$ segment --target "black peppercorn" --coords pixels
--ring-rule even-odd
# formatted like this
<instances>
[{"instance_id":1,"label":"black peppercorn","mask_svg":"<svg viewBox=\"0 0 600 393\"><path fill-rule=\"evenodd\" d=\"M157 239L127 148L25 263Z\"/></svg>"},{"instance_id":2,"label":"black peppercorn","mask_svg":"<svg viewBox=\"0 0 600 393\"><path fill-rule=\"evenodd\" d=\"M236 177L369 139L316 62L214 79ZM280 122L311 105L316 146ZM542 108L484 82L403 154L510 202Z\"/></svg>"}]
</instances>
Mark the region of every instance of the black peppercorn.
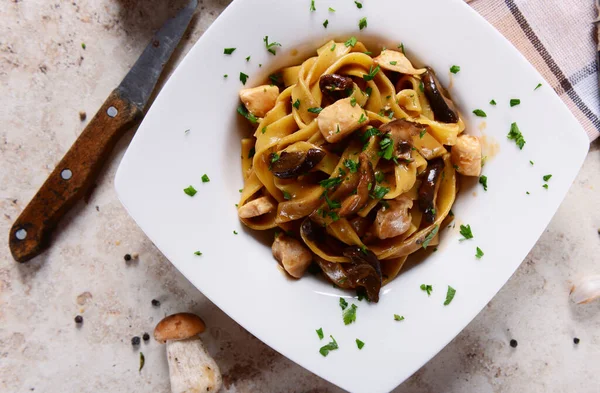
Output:
<instances>
[{"instance_id":1,"label":"black peppercorn","mask_svg":"<svg viewBox=\"0 0 600 393\"><path fill-rule=\"evenodd\" d=\"M84 323L83 322L83 317L81 315L77 315L74 319L74 321L78 324Z\"/></svg>"},{"instance_id":2,"label":"black peppercorn","mask_svg":"<svg viewBox=\"0 0 600 393\"><path fill-rule=\"evenodd\" d=\"M125 254L124 259L126 261L131 261L132 258L130 254Z\"/></svg>"},{"instance_id":3,"label":"black peppercorn","mask_svg":"<svg viewBox=\"0 0 600 393\"><path fill-rule=\"evenodd\" d=\"M140 344L140 337L138 336L134 336L131 340L132 345L135 346L136 346Z\"/></svg>"},{"instance_id":4,"label":"black peppercorn","mask_svg":"<svg viewBox=\"0 0 600 393\"><path fill-rule=\"evenodd\" d=\"M575 337L573 340L574 344L579 344L580 340L579 338Z\"/></svg>"},{"instance_id":5,"label":"black peppercorn","mask_svg":"<svg viewBox=\"0 0 600 393\"><path fill-rule=\"evenodd\" d=\"M143 335L143 339L144 341L148 341L150 338L149 334L148 333L144 333Z\"/></svg>"},{"instance_id":6,"label":"black peppercorn","mask_svg":"<svg viewBox=\"0 0 600 393\"><path fill-rule=\"evenodd\" d=\"M516 348L518 344L518 343L515 339L511 339L510 341L510 345L512 348Z\"/></svg>"},{"instance_id":7,"label":"black peppercorn","mask_svg":"<svg viewBox=\"0 0 600 393\"><path fill-rule=\"evenodd\" d=\"M160 306L160 301L159 301L155 299L154 298L151 302L153 306L157 307Z\"/></svg>"}]
</instances>

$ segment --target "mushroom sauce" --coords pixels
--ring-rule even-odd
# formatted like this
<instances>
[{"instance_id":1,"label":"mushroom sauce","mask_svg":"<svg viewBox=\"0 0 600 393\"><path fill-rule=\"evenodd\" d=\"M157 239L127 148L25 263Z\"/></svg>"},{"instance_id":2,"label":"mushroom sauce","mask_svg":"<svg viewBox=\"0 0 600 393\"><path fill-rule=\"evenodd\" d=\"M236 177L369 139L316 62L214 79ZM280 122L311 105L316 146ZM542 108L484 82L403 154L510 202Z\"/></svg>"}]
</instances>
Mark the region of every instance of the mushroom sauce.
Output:
<instances>
[{"instance_id":1,"label":"mushroom sauce","mask_svg":"<svg viewBox=\"0 0 600 393\"><path fill-rule=\"evenodd\" d=\"M328 42L300 65L285 68L270 78L273 83L241 90L239 112L249 120L254 130L253 136L242 139L242 165L244 184L238 208L239 219L248 227L257 230L278 229L272 253L292 277L300 278L312 263L318 266L326 278L341 288L357 290L371 301L378 302L380 288L396 277L410 254L439 244L439 231L451 218L450 211L458 191L457 176L479 176L481 172L481 145L478 138L462 134L465 129L460 113L430 67L415 68L400 46L398 50L383 49L377 57L353 37L345 42Z\"/></svg>"}]
</instances>

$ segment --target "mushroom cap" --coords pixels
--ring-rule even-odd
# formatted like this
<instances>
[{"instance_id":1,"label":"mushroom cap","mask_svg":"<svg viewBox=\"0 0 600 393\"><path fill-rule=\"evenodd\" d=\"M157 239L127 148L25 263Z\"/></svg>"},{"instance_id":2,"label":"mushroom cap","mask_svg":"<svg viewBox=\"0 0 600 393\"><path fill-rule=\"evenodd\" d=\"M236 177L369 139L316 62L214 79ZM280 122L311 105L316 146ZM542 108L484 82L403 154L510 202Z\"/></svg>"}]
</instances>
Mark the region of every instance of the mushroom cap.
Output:
<instances>
[{"instance_id":1,"label":"mushroom cap","mask_svg":"<svg viewBox=\"0 0 600 393\"><path fill-rule=\"evenodd\" d=\"M191 313L178 313L166 317L158 323L154 331L154 338L160 343L164 343L169 340L181 340L189 338L201 333L205 330L205 324L199 316Z\"/></svg>"}]
</instances>

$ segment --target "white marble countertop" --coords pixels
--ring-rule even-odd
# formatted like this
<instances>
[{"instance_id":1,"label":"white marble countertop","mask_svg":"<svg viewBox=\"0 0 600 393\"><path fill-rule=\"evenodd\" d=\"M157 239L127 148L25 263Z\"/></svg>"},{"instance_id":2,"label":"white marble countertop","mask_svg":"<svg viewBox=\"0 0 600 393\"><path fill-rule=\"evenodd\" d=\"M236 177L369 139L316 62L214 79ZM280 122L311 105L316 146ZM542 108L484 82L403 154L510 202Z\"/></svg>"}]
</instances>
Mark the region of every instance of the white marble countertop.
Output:
<instances>
[{"instance_id":1,"label":"white marble countertop","mask_svg":"<svg viewBox=\"0 0 600 393\"><path fill-rule=\"evenodd\" d=\"M306 371L261 343L208 301L165 258L142 233L117 200L113 186L114 173L131 137L131 131L117 146L87 204L80 203L60 225L51 250L25 265L13 262L6 241L0 245L0 392L168 392L169 386L165 349L152 339L133 349L130 338L151 331L164 315L189 310L202 316L208 326L203 338L224 373L224 392L341 392L336 387ZM79 112L85 110L90 118L136 60L151 35L182 1L86 0L62 1L28 0L0 0L0 200L0 239L7 240L9 227L87 123L80 121ZM457 338L394 392L436 393L441 392L598 392L600 388L600 302L576 307L567 300L571 281L582 275L600 272L600 142L595 142L563 205L529 256L504 288ZM170 68L169 72L230 1L205 0ZM123 258L126 253L140 253L137 260L126 263ZM140 350L145 354L146 366L138 373ZM80 313L85 320L78 328L73 319ZM518 348L509 347L510 338L518 340ZM160 307L151 306L151 299L160 299ZM510 246L510 234L499 240ZM579 346L573 343L574 336L581 339Z\"/></svg>"}]
</instances>

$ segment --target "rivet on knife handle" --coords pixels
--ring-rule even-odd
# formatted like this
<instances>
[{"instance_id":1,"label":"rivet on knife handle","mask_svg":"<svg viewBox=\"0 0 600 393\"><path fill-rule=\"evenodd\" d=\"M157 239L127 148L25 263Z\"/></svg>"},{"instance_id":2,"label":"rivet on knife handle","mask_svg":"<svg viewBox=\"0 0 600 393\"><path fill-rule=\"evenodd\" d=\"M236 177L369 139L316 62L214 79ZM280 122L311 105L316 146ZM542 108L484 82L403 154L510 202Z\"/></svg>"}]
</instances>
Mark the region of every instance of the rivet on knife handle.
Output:
<instances>
[{"instance_id":1,"label":"rivet on knife handle","mask_svg":"<svg viewBox=\"0 0 600 393\"><path fill-rule=\"evenodd\" d=\"M142 111L135 105L122 99L119 89L115 89L57 166L13 225L10 231L9 245L14 259L20 262L25 262L38 255L47 247L52 230L64 215L92 186L104 162L121 136L142 116Z\"/></svg>"}]
</instances>

